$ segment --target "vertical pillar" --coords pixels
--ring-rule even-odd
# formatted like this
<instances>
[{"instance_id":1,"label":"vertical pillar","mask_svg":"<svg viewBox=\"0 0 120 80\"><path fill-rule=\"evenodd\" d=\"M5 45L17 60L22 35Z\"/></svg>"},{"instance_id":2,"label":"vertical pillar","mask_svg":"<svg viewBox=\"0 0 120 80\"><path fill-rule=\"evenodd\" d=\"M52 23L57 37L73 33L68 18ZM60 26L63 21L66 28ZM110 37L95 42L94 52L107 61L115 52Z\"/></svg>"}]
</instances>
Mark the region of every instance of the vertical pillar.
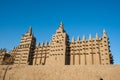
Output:
<instances>
[{"instance_id":1,"label":"vertical pillar","mask_svg":"<svg viewBox=\"0 0 120 80\"><path fill-rule=\"evenodd\" d=\"M79 65L81 65L81 54L77 55L79 56Z\"/></svg>"},{"instance_id":2,"label":"vertical pillar","mask_svg":"<svg viewBox=\"0 0 120 80\"><path fill-rule=\"evenodd\" d=\"M79 55L77 55L79 54L75 55L75 65L79 65Z\"/></svg>"},{"instance_id":3,"label":"vertical pillar","mask_svg":"<svg viewBox=\"0 0 120 80\"><path fill-rule=\"evenodd\" d=\"M73 65L73 55L71 54L70 64Z\"/></svg>"},{"instance_id":4,"label":"vertical pillar","mask_svg":"<svg viewBox=\"0 0 120 80\"><path fill-rule=\"evenodd\" d=\"M94 65L94 53L91 53L92 59L92 65Z\"/></svg>"},{"instance_id":5,"label":"vertical pillar","mask_svg":"<svg viewBox=\"0 0 120 80\"><path fill-rule=\"evenodd\" d=\"M73 65L75 65L75 54L73 54Z\"/></svg>"},{"instance_id":6,"label":"vertical pillar","mask_svg":"<svg viewBox=\"0 0 120 80\"><path fill-rule=\"evenodd\" d=\"M85 55L83 53L81 56L81 65L85 65Z\"/></svg>"}]
</instances>

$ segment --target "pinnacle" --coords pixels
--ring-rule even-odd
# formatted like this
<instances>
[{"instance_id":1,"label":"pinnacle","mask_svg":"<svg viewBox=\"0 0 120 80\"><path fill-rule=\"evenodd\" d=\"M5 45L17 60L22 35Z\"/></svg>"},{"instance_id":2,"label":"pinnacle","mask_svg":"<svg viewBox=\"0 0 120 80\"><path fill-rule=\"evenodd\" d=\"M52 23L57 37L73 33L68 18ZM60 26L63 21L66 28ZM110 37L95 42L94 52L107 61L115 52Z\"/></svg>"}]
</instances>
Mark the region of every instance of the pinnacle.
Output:
<instances>
[{"instance_id":1,"label":"pinnacle","mask_svg":"<svg viewBox=\"0 0 120 80\"><path fill-rule=\"evenodd\" d=\"M107 30L103 29L103 33L106 33L106 31Z\"/></svg>"},{"instance_id":2,"label":"pinnacle","mask_svg":"<svg viewBox=\"0 0 120 80\"><path fill-rule=\"evenodd\" d=\"M30 26L28 33L32 34L32 26Z\"/></svg>"},{"instance_id":3,"label":"pinnacle","mask_svg":"<svg viewBox=\"0 0 120 80\"><path fill-rule=\"evenodd\" d=\"M77 40L79 43L80 39L80 36L78 36Z\"/></svg>"},{"instance_id":4,"label":"pinnacle","mask_svg":"<svg viewBox=\"0 0 120 80\"><path fill-rule=\"evenodd\" d=\"M63 29L63 23L61 21L60 26L60 28Z\"/></svg>"},{"instance_id":5,"label":"pinnacle","mask_svg":"<svg viewBox=\"0 0 120 80\"><path fill-rule=\"evenodd\" d=\"M96 35L96 39L100 38L99 37L97 32Z\"/></svg>"},{"instance_id":6,"label":"pinnacle","mask_svg":"<svg viewBox=\"0 0 120 80\"><path fill-rule=\"evenodd\" d=\"M105 29L103 31L103 37L107 37L107 35Z\"/></svg>"},{"instance_id":7,"label":"pinnacle","mask_svg":"<svg viewBox=\"0 0 120 80\"><path fill-rule=\"evenodd\" d=\"M83 36L83 40L85 40L86 39L84 35Z\"/></svg>"},{"instance_id":8,"label":"pinnacle","mask_svg":"<svg viewBox=\"0 0 120 80\"><path fill-rule=\"evenodd\" d=\"M38 46L40 46L40 42L39 41Z\"/></svg>"},{"instance_id":9,"label":"pinnacle","mask_svg":"<svg viewBox=\"0 0 120 80\"><path fill-rule=\"evenodd\" d=\"M45 46L47 46L49 44L47 40Z\"/></svg>"},{"instance_id":10,"label":"pinnacle","mask_svg":"<svg viewBox=\"0 0 120 80\"><path fill-rule=\"evenodd\" d=\"M89 40L91 40L92 39L92 35L90 34L89 36Z\"/></svg>"},{"instance_id":11,"label":"pinnacle","mask_svg":"<svg viewBox=\"0 0 120 80\"><path fill-rule=\"evenodd\" d=\"M43 41L41 46L44 46L44 42Z\"/></svg>"},{"instance_id":12,"label":"pinnacle","mask_svg":"<svg viewBox=\"0 0 120 80\"><path fill-rule=\"evenodd\" d=\"M72 42L75 42L74 37L72 37Z\"/></svg>"}]
</instances>

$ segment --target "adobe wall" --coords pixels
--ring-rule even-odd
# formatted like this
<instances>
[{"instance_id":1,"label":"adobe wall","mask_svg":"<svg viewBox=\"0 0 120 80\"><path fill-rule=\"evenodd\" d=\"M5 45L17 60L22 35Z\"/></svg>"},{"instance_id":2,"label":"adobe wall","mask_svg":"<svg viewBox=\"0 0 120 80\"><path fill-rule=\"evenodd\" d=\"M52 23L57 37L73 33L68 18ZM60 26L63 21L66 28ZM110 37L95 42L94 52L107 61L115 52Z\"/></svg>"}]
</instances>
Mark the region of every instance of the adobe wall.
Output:
<instances>
[{"instance_id":1,"label":"adobe wall","mask_svg":"<svg viewBox=\"0 0 120 80\"><path fill-rule=\"evenodd\" d=\"M49 65L51 66L47 65L43 66L38 65L40 66L4 66L0 65L0 80L102 80L102 79L99 78L103 78L103 80L115 80L120 80L120 65L87 65L89 66L84 65L78 66L75 65L71 66L73 65L67 66L61 66L57 65L55 66Z\"/></svg>"}]
</instances>

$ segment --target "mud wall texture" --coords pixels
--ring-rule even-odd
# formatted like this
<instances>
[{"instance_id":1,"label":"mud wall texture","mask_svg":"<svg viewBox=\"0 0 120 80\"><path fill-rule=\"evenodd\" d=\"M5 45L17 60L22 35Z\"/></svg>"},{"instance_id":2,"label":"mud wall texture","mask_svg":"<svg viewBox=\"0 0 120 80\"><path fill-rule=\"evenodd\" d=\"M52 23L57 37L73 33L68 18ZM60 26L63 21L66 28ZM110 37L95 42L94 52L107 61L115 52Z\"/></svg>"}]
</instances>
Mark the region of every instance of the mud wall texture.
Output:
<instances>
[{"instance_id":1,"label":"mud wall texture","mask_svg":"<svg viewBox=\"0 0 120 80\"><path fill-rule=\"evenodd\" d=\"M18 65L10 66L2 66L1 64L0 69L0 80L120 80L120 65L90 65L86 66L86 65L77 66L73 65L75 66L69 66L71 65L67 66L52 65L48 66L50 65L40 66L16 66Z\"/></svg>"}]
</instances>

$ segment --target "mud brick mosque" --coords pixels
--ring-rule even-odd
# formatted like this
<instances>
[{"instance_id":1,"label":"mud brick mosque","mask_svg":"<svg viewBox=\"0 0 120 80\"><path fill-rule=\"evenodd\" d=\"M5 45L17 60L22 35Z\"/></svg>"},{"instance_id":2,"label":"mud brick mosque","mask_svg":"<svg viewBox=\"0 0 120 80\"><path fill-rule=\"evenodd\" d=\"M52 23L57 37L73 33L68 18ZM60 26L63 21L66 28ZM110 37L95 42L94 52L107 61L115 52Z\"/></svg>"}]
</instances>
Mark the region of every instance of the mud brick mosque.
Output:
<instances>
[{"instance_id":1,"label":"mud brick mosque","mask_svg":"<svg viewBox=\"0 0 120 80\"><path fill-rule=\"evenodd\" d=\"M52 35L52 38L50 42L42 43L40 43L36 44L36 39L32 31L32 27L29 28L29 29L22 37L19 45L14 47L9 53L5 48L0 49L0 80L120 80L120 65L113 64L113 57L110 49L109 40L105 30L103 30L103 34L100 38L96 32L96 36L94 39L91 34L87 40L85 36L84 35L82 39L78 36L76 40L75 40L73 36L72 41L69 40L69 36L64 29L63 23L60 23L60 24L57 29L55 34Z\"/></svg>"},{"instance_id":2,"label":"mud brick mosque","mask_svg":"<svg viewBox=\"0 0 120 80\"><path fill-rule=\"evenodd\" d=\"M55 34L52 35L52 38L50 42L43 43L36 45L36 39L33 34L32 32L32 28L31 26L27 33L23 35L19 46L15 47L8 53L6 54L10 54L12 56L13 60L13 64L24 65L48 65L46 64L53 65L97 65L99 64L104 65L108 65L113 63L113 60L112 55L110 51L110 48L108 38L105 30L104 29L102 38L99 38L98 34L96 32L96 37L94 38L93 39L91 35L89 35L89 39L87 41L84 35L82 40L81 41L79 35L76 41L75 40L73 36L71 43L69 40L69 37L67 33L65 31L63 27L63 23L61 22L58 29L57 29ZM2 60L4 63L6 51L3 49L0 50L0 51L2 55L0 58L1 58L1 62Z\"/></svg>"}]
</instances>

